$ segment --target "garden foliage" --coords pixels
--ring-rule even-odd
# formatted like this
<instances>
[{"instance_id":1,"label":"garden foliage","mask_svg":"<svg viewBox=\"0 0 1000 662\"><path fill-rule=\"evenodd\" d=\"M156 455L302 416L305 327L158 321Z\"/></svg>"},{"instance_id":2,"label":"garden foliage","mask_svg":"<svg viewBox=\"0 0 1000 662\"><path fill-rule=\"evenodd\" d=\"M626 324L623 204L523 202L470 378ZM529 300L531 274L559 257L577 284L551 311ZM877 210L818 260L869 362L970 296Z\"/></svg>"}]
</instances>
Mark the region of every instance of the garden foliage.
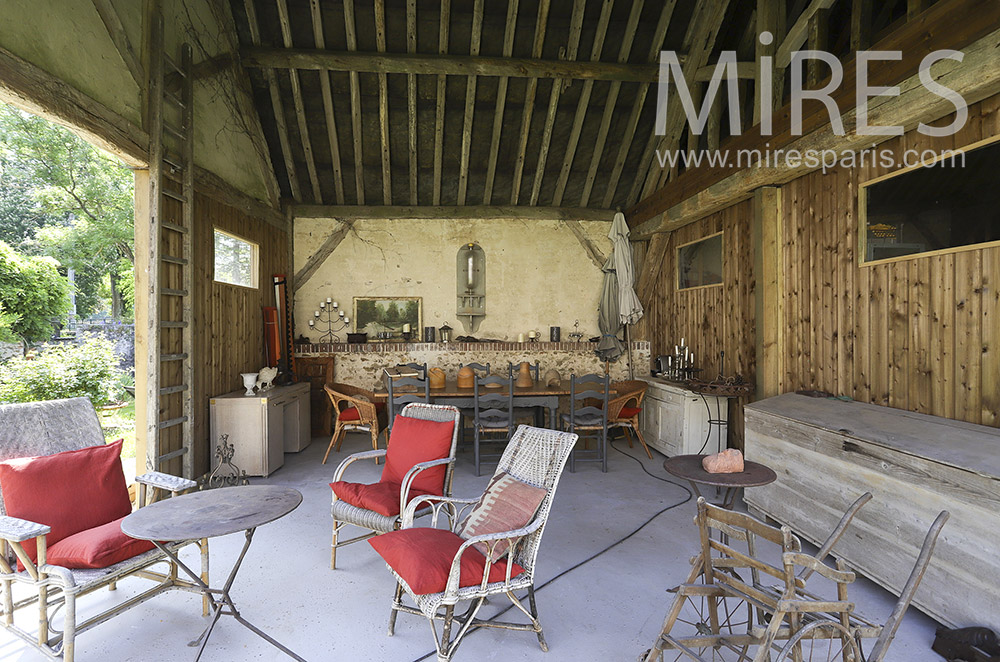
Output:
<instances>
[{"instance_id":1,"label":"garden foliage","mask_svg":"<svg viewBox=\"0 0 1000 662\"><path fill-rule=\"evenodd\" d=\"M118 399L122 376L110 343L104 339L94 338L82 344L50 345L32 357L15 357L0 366L0 402L27 402L84 396L89 398L96 407L102 406Z\"/></svg>"}]
</instances>

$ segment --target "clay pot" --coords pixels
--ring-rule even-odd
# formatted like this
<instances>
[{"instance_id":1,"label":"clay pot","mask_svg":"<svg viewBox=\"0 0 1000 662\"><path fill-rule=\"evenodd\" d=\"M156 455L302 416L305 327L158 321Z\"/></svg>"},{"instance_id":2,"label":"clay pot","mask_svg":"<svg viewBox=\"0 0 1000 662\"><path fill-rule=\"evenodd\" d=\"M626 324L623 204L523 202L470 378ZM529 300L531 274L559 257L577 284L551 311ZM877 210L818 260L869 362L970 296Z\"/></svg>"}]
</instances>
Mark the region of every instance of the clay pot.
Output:
<instances>
[{"instance_id":1,"label":"clay pot","mask_svg":"<svg viewBox=\"0 0 1000 662\"><path fill-rule=\"evenodd\" d=\"M440 368L435 367L428 370L429 388L434 389L441 389L445 388L446 375L444 371Z\"/></svg>"},{"instance_id":2,"label":"clay pot","mask_svg":"<svg viewBox=\"0 0 1000 662\"><path fill-rule=\"evenodd\" d=\"M526 388L532 387L534 383L532 377L529 363L525 361L526 362L521 362L515 384L517 387Z\"/></svg>"},{"instance_id":3,"label":"clay pot","mask_svg":"<svg viewBox=\"0 0 1000 662\"><path fill-rule=\"evenodd\" d=\"M465 366L458 371L457 380L457 384L459 388L474 388L475 380L475 374L473 369L467 366Z\"/></svg>"},{"instance_id":4,"label":"clay pot","mask_svg":"<svg viewBox=\"0 0 1000 662\"><path fill-rule=\"evenodd\" d=\"M544 376L544 384L548 387L558 387L561 382L561 376L558 370L553 369L549 369Z\"/></svg>"}]
</instances>

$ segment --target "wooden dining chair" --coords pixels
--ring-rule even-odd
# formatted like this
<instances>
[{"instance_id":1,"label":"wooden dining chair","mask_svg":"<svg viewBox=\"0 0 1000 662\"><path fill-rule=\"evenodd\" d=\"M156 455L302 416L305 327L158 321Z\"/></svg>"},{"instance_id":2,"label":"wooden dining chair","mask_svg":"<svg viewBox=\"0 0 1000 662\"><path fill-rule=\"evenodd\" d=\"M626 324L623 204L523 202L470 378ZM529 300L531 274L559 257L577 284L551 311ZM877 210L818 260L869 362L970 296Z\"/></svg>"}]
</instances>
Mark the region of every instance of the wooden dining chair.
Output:
<instances>
[{"instance_id":1,"label":"wooden dining chair","mask_svg":"<svg viewBox=\"0 0 1000 662\"><path fill-rule=\"evenodd\" d=\"M642 434L639 418L641 414L643 401L648 387L646 382L639 380L624 380L612 383L611 388L617 395L608 401L608 428L618 428L622 429L630 447L633 447L630 431L634 433L643 447L648 457L653 458Z\"/></svg>"},{"instance_id":2,"label":"wooden dining chair","mask_svg":"<svg viewBox=\"0 0 1000 662\"><path fill-rule=\"evenodd\" d=\"M491 373L491 368L489 363L482 364L482 363L473 362L466 364L460 363L458 368L469 367L477 374L482 373L482 377L488 377Z\"/></svg>"},{"instance_id":3,"label":"wooden dining chair","mask_svg":"<svg viewBox=\"0 0 1000 662\"><path fill-rule=\"evenodd\" d=\"M387 400L388 412L387 428L390 434L396 416L402 409L404 405L415 402L430 403L429 380L409 377L394 379L387 379L388 396Z\"/></svg>"},{"instance_id":4,"label":"wooden dining chair","mask_svg":"<svg viewBox=\"0 0 1000 662\"><path fill-rule=\"evenodd\" d=\"M481 463L484 457L481 451L481 441L508 441L513 430L513 380L495 376L480 378L476 375L474 385L474 460L477 476L481 475ZM489 459L500 458L499 454L485 456ZM491 392L486 389L496 389Z\"/></svg>"},{"instance_id":5,"label":"wooden dining chair","mask_svg":"<svg viewBox=\"0 0 1000 662\"><path fill-rule=\"evenodd\" d=\"M418 372L417 379L427 379L427 363L422 363L410 362L408 363L397 364L396 368L403 369L410 369Z\"/></svg>"},{"instance_id":6,"label":"wooden dining chair","mask_svg":"<svg viewBox=\"0 0 1000 662\"><path fill-rule=\"evenodd\" d=\"M570 455L570 471L575 473L575 463L577 459L581 461L601 461L602 472L607 472L608 401L610 386L609 375L592 373L580 376L571 375L570 412L562 415L563 429L579 436L588 435L596 437L597 447L592 453L576 448ZM580 453L588 453L588 455L578 458Z\"/></svg>"}]
</instances>

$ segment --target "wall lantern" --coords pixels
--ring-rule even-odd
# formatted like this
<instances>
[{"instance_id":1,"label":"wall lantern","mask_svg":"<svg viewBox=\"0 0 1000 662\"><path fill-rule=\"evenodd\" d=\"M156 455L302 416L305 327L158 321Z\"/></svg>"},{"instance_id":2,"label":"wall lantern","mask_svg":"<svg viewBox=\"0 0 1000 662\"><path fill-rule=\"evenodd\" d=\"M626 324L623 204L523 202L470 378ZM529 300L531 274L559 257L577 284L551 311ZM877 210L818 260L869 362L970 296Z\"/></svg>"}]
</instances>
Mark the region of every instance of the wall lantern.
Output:
<instances>
[{"instance_id":1,"label":"wall lantern","mask_svg":"<svg viewBox=\"0 0 1000 662\"><path fill-rule=\"evenodd\" d=\"M457 309L456 313L465 326L466 330L470 334L476 332L486 312L485 303L486 286L485 253L478 244L469 242L460 248L457 255Z\"/></svg>"},{"instance_id":2,"label":"wall lantern","mask_svg":"<svg viewBox=\"0 0 1000 662\"><path fill-rule=\"evenodd\" d=\"M438 329L439 333L439 342L446 343L450 342L450 337L452 329L446 322L443 326Z\"/></svg>"}]
</instances>

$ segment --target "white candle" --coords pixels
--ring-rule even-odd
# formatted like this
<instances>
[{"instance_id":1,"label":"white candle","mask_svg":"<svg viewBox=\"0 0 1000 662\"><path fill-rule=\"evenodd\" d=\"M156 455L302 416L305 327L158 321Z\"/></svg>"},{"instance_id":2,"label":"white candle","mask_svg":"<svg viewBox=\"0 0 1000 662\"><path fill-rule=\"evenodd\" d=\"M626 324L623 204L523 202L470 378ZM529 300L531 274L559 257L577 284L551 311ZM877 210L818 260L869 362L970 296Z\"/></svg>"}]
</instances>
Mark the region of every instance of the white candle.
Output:
<instances>
[{"instance_id":1,"label":"white candle","mask_svg":"<svg viewBox=\"0 0 1000 662\"><path fill-rule=\"evenodd\" d=\"M536 332L532 330L533 331L529 331L528 335L529 339L533 339L537 336Z\"/></svg>"},{"instance_id":2,"label":"white candle","mask_svg":"<svg viewBox=\"0 0 1000 662\"><path fill-rule=\"evenodd\" d=\"M679 354L679 348L676 344L675 347L675 354Z\"/></svg>"},{"instance_id":3,"label":"white candle","mask_svg":"<svg viewBox=\"0 0 1000 662\"><path fill-rule=\"evenodd\" d=\"M320 314L319 311L314 311L314 317L318 318Z\"/></svg>"},{"instance_id":4,"label":"white candle","mask_svg":"<svg viewBox=\"0 0 1000 662\"><path fill-rule=\"evenodd\" d=\"M694 365L695 361L695 358L693 352L690 356L690 364L693 365Z\"/></svg>"},{"instance_id":5,"label":"white candle","mask_svg":"<svg viewBox=\"0 0 1000 662\"><path fill-rule=\"evenodd\" d=\"M308 324L310 327L314 327L314 320L310 319L308 322Z\"/></svg>"},{"instance_id":6,"label":"white candle","mask_svg":"<svg viewBox=\"0 0 1000 662\"><path fill-rule=\"evenodd\" d=\"M329 297L326 298L326 303L331 303L332 301L333 300Z\"/></svg>"},{"instance_id":7,"label":"white candle","mask_svg":"<svg viewBox=\"0 0 1000 662\"><path fill-rule=\"evenodd\" d=\"M333 303L332 301L332 305L334 309L336 309L340 306L338 306L338 302L334 301Z\"/></svg>"},{"instance_id":8,"label":"white candle","mask_svg":"<svg viewBox=\"0 0 1000 662\"><path fill-rule=\"evenodd\" d=\"M338 311L338 313L340 317L344 317L344 311L340 310L342 311Z\"/></svg>"},{"instance_id":9,"label":"white candle","mask_svg":"<svg viewBox=\"0 0 1000 662\"><path fill-rule=\"evenodd\" d=\"M320 307L320 309L325 309L326 304L325 302L321 302Z\"/></svg>"},{"instance_id":10,"label":"white candle","mask_svg":"<svg viewBox=\"0 0 1000 662\"><path fill-rule=\"evenodd\" d=\"M347 323L351 322L350 321L350 318L345 316L344 318L344 322Z\"/></svg>"},{"instance_id":11,"label":"white candle","mask_svg":"<svg viewBox=\"0 0 1000 662\"><path fill-rule=\"evenodd\" d=\"M410 333L411 331L411 325L408 323L404 323L403 327L402 328L403 333Z\"/></svg>"},{"instance_id":12,"label":"white candle","mask_svg":"<svg viewBox=\"0 0 1000 662\"><path fill-rule=\"evenodd\" d=\"M686 339L682 337L681 344L681 346L685 346L686 344Z\"/></svg>"},{"instance_id":13,"label":"white candle","mask_svg":"<svg viewBox=\"0 0 1000 662\"><path fill-rule=\"evenodd\" d=\"M523 333L519 333L518 337L518 341L519 343L523 343L525 341L525 337Z\"/></svg>"}]
</instances>

